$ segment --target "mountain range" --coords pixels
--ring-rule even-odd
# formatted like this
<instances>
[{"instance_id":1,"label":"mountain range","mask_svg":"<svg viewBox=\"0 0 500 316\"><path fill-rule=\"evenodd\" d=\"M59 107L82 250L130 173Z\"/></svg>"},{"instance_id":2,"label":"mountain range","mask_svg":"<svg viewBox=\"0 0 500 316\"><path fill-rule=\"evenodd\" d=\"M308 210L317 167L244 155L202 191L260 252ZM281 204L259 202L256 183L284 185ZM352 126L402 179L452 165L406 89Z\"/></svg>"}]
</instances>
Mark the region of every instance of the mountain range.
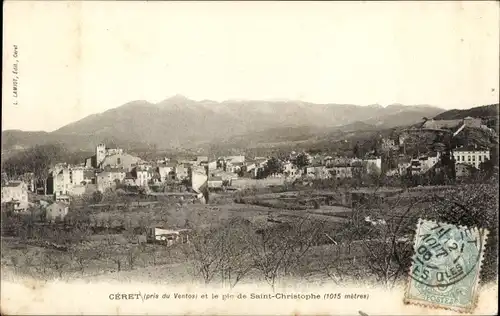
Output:
<instances>
[{"instance_id":1,"label":"mountain range","mask_svg":"<svg viewBox=\"0 0 500 316\"><path fill-rule=\"evenodd\" d=\"M134 101L98 114L94 114L50 132L26 132L18 130L7 130L2 132L2 151L26 148L37 144L52 143L61 143L74 150L91 150L99 142L111 143L126 148L141 146L166 149L185 148L196 148L205 144L240 142L246 139L256 142L282 142L305 139L338 130L347 131L384 129L414 124L421 121L423 117L434 117L444 112L441 108L425 105L407 105L395 104L386 106L376 105L363 106L347 104L316 104L300 101L280 100L268 101L234 100L219 102L209 100L195 101L180 95L176 95L161 102Z\"/></svg>"}]
</instances>

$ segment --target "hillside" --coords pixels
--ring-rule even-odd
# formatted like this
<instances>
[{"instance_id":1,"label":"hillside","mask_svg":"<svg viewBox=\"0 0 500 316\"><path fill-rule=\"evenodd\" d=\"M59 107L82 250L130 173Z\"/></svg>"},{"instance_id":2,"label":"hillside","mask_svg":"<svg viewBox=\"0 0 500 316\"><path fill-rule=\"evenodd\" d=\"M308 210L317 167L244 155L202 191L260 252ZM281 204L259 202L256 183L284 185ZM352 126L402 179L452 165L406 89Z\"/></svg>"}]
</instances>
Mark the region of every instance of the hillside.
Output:
<instances>
[{"instance_id":1,"label":"hillside","mask_svg":"<svg viewBox=\"0 0 500 316\"><path fill-rule=\"evenodd\" d=\"M451 110L441 113L434 117L435 120L446 120L463 119L466 117L486 118L497 117L499 116L499 104L491 104L493 105L488 105L470 108L471 109L457 110L458 109Z\"/></svg>"},{"instance_id":2,"label":"hillside","mask_svg":"<svg viewBox=\"0 0 500 316\"><path fill-rule=\"evenodd\" d=\"M74 148L89 149L99 142L110 140L126 148L133 146L154 146L160 148L196 148L204 144L217 142L230 143L237 139L244 142L251 135L255 135L255 142L283 142L297 140L305 140L318 134L324 134L336 129L378 129L419 122L425 116L431 117L443 112L439 108L422 105L413 106L393 105L385 107L378 105L363 106L344 104L315 104L299 101L256 101L234 100L218 102L208 100L194 101L178 95L155 104L144 101L134 101L99 114L95 114L65 126L51 133L43 133L24 134L19 131L4 131L2 136L7 136L8 141L3 143L3 149L12 149L16 147L29 147L36 143L60 142Z\"/></svg>"}]
</instances>

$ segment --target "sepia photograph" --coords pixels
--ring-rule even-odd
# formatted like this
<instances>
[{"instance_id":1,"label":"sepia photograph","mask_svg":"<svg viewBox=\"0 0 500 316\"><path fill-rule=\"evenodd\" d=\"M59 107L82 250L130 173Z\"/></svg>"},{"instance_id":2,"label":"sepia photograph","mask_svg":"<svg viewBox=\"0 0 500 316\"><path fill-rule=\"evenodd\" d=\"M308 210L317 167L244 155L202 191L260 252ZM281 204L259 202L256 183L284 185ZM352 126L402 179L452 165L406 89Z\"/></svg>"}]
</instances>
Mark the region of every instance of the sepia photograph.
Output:
<instances>
[{"instance_id":1,"label":"sepia photograph","mask_svg":"<svg viewBox=\"0 0 500 316\"><path fill-rule=\"evenodd\" d=\"M497 315L498 281L500 7L497 1L325 1L34 1L6 0L3 7L1 181L1 315L461 315Z\"/></svg>"}]
</instances>

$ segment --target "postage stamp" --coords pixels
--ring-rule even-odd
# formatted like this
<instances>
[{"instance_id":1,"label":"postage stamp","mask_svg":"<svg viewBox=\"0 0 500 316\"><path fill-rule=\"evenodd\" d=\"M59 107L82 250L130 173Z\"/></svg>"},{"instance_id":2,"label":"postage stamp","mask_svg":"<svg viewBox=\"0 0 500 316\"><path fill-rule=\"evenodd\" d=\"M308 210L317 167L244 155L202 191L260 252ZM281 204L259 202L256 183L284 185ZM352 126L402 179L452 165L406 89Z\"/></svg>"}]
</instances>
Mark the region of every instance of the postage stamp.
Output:
<instances>
[{"instance_id":1,"label":"postage stamp","mask_svg":"<svg viewBox=\"0 0 500 316\"><path fill-rule=\"evenodd\" d=\"M414 241L414 253L404 300L405 304L415 304L437 308L442 308L462 312L473 312L477 302L481 265L488 232L487 229L473 228L419 219Z\"/></svg>"}]
</instances>

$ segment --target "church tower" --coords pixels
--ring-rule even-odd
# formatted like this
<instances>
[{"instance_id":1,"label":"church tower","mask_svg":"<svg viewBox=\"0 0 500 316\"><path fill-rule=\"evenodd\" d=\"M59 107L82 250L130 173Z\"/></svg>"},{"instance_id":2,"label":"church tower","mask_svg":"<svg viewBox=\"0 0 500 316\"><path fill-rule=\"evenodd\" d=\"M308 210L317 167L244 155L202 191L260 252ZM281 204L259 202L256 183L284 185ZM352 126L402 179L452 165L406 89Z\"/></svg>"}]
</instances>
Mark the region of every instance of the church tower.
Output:
<instances>
[{"instance_id":1,"label":"church tower","mask_svg":"<svg viewBox=\"0 0 500 316\"><path fill-rule=\"evenodd\" d=\"M106 148L105 144L98 144L96 148L96 166L94 167L99 167L100 165L103 161L106 155Z\"/></svg>"}]
</instances>

